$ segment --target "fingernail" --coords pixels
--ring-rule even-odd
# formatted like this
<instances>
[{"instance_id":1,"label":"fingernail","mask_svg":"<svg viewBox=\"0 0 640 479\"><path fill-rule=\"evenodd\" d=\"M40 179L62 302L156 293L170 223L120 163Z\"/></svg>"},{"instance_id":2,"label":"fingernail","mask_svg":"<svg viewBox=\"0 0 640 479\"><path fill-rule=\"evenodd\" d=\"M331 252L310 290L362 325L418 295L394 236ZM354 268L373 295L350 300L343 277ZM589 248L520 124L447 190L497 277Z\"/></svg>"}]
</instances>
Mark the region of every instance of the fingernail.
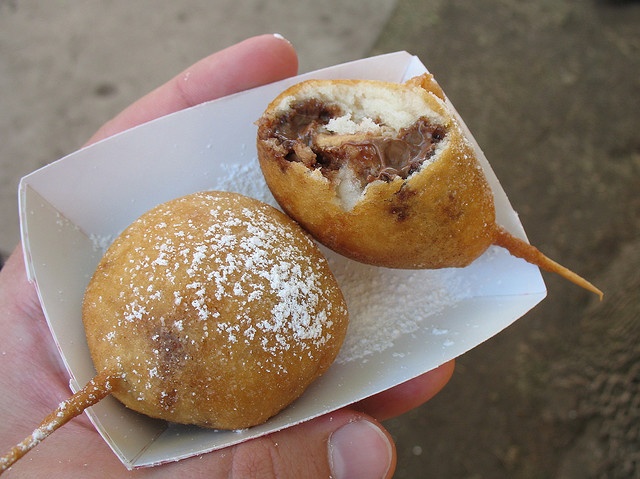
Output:
<instances>
[{"instance_id":1,"label":"fingernail","mask_svg":"<svg viewBox=\"0 0 640 479\"><path fill-rule=\"evenodd\" d=\"M290 44L292 43L280 33L273 33L273 36L278 39L283 40Z\"/></svg>"},{"instance_id":2,"label":"fingernail","mask_svg":"<svg viewBox=\"0 0 640 479\"><path fill-rule=\"evenodd\" d=\"M376 479L385 478L389 472L393 459L393 447L388 438L378 426L364 419L360 419L346 424L337 430L330 436L328 444L329 460L333 479L345 479L349 478Z\"/></svg>"}]
</instances>

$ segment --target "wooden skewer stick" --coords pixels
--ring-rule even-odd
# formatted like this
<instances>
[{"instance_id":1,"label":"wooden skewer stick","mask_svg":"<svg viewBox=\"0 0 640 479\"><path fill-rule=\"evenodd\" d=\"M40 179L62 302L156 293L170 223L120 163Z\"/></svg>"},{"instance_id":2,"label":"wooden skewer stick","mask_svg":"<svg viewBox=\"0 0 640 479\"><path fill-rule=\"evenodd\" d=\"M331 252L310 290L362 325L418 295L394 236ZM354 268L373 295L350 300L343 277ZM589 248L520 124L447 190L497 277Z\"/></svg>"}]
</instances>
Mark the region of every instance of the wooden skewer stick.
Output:
<instances>
[{"instance_id":1,"label":"wooden skewer stick","mask_svg":"<svg viewBox=\"0 0 640 479\"><path fill-rule=\"evenodd\" d=\"M549 258L532 245L514 236L503 228L498 226L493 244L505 248L514 256L521 258L550 272L558 274L566 279L583 288L598 295L601 301L604 295L602 291L588 281L567 268Z\"/></svg>"},{"instance_id":2,"label":"wooden skewer stick","mask_svg":"<svg viewBox=\"0 0 640 479\"><path fill-rule=\"evenodd\" d=\"M42 421L40 425L27 437L21 442L13 447L7 454L0 458L0 475L43 440L60 427L82 413L86 409L94 405L111 393L113 376L106 372L101 372L80 390L62 403Z\"/></svg>"}]
</instances>

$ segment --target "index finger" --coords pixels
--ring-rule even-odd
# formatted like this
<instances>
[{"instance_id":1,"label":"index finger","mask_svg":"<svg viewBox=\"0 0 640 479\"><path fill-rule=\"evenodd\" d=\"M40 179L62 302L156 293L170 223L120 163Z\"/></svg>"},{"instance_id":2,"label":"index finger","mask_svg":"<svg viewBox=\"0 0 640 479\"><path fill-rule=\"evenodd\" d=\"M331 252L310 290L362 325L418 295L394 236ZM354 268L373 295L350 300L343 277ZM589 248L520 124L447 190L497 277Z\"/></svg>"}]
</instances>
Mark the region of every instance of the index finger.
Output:
<instances>
[{"instance_id":1,"label":"index finger","mask_svg":"<svg viewBox=\"0 0 640 479\"><path fill-rule=\"evenodd\" d=\"M87 143L88 145L130 128L165 115L208 101L295 75L298 67L297 55L292 45L280 35L268 34L250 38L204 58L128 107L98 130Z\"/></svg>"}]
</instances>

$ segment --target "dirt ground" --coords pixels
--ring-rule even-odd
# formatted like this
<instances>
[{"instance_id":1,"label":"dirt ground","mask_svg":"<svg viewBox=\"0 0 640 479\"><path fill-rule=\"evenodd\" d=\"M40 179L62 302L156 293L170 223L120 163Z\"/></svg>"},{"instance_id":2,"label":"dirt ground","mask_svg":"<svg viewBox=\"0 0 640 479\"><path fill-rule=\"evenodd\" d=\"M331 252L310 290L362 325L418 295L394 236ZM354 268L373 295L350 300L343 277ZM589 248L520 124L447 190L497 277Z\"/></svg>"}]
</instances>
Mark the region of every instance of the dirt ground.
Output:
<instances>
[{"instance_id":1,"label":"dirt ground","mask_svg":"<svg viewBox=\"0 0 640 479\"><path fill-rule=\"evenodd\" d=\"M550 295L540 306L498 336L460 358L453 380L439 396L419 409L387 424L397 439L400 461L396 477L489 478L640 478L640 179L640 2L545 0L522 2L511 0L488 0L481 2L404 0L399 5L373 52L407 49L420 56L440 82L476 136L520 216L532 243L555 259L585 275L606 292L603 303L562 280L545 274Z\"/></svg>"}]
</instances>

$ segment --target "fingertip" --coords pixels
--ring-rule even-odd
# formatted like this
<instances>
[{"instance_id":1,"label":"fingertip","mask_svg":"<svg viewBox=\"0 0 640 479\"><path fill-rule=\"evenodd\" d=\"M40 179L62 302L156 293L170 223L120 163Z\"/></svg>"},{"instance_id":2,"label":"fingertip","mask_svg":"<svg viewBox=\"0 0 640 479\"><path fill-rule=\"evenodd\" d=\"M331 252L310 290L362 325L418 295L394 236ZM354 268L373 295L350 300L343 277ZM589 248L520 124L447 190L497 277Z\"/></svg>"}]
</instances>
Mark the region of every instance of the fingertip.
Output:
<instances>
[{"instance_id":1,"label":"fingertip","mask_svg":"<svg viewBox=\"0 0 640 479\"><path fill-rule=\"evenodd\" d=\"M298 61L297 54L291 43L280 35L266 34L249 38L211 55L197 63L177 77L178 85L182 98L187 100L192 105L287 78L296 75L298 68Z\"/></svg>"},{"instance_id":2,"label":"fingertip","mask_svg":"<svg viewBox=\"0 0 640 479\"><path fill-rule=\"evenodd\" d=\"M260 54L266 57L273 66L279 77L274 81L296 75L298 71L299 62L297 53L293 43L280 33L274 33L261 35L247 39L246 42L256 43L251 47L260 50Z\"/></svg>"},{"instance_id":3,"label":"fingertip","mask_svg":"<svg viewBox=\"0 0 640 479\"><path fill-rule=\"evenodd\" d=\"M276 39L283 40L284 40L291 44L282 34L278 33L274 33L272 34Z\"/></svg>"}]
</instances>

